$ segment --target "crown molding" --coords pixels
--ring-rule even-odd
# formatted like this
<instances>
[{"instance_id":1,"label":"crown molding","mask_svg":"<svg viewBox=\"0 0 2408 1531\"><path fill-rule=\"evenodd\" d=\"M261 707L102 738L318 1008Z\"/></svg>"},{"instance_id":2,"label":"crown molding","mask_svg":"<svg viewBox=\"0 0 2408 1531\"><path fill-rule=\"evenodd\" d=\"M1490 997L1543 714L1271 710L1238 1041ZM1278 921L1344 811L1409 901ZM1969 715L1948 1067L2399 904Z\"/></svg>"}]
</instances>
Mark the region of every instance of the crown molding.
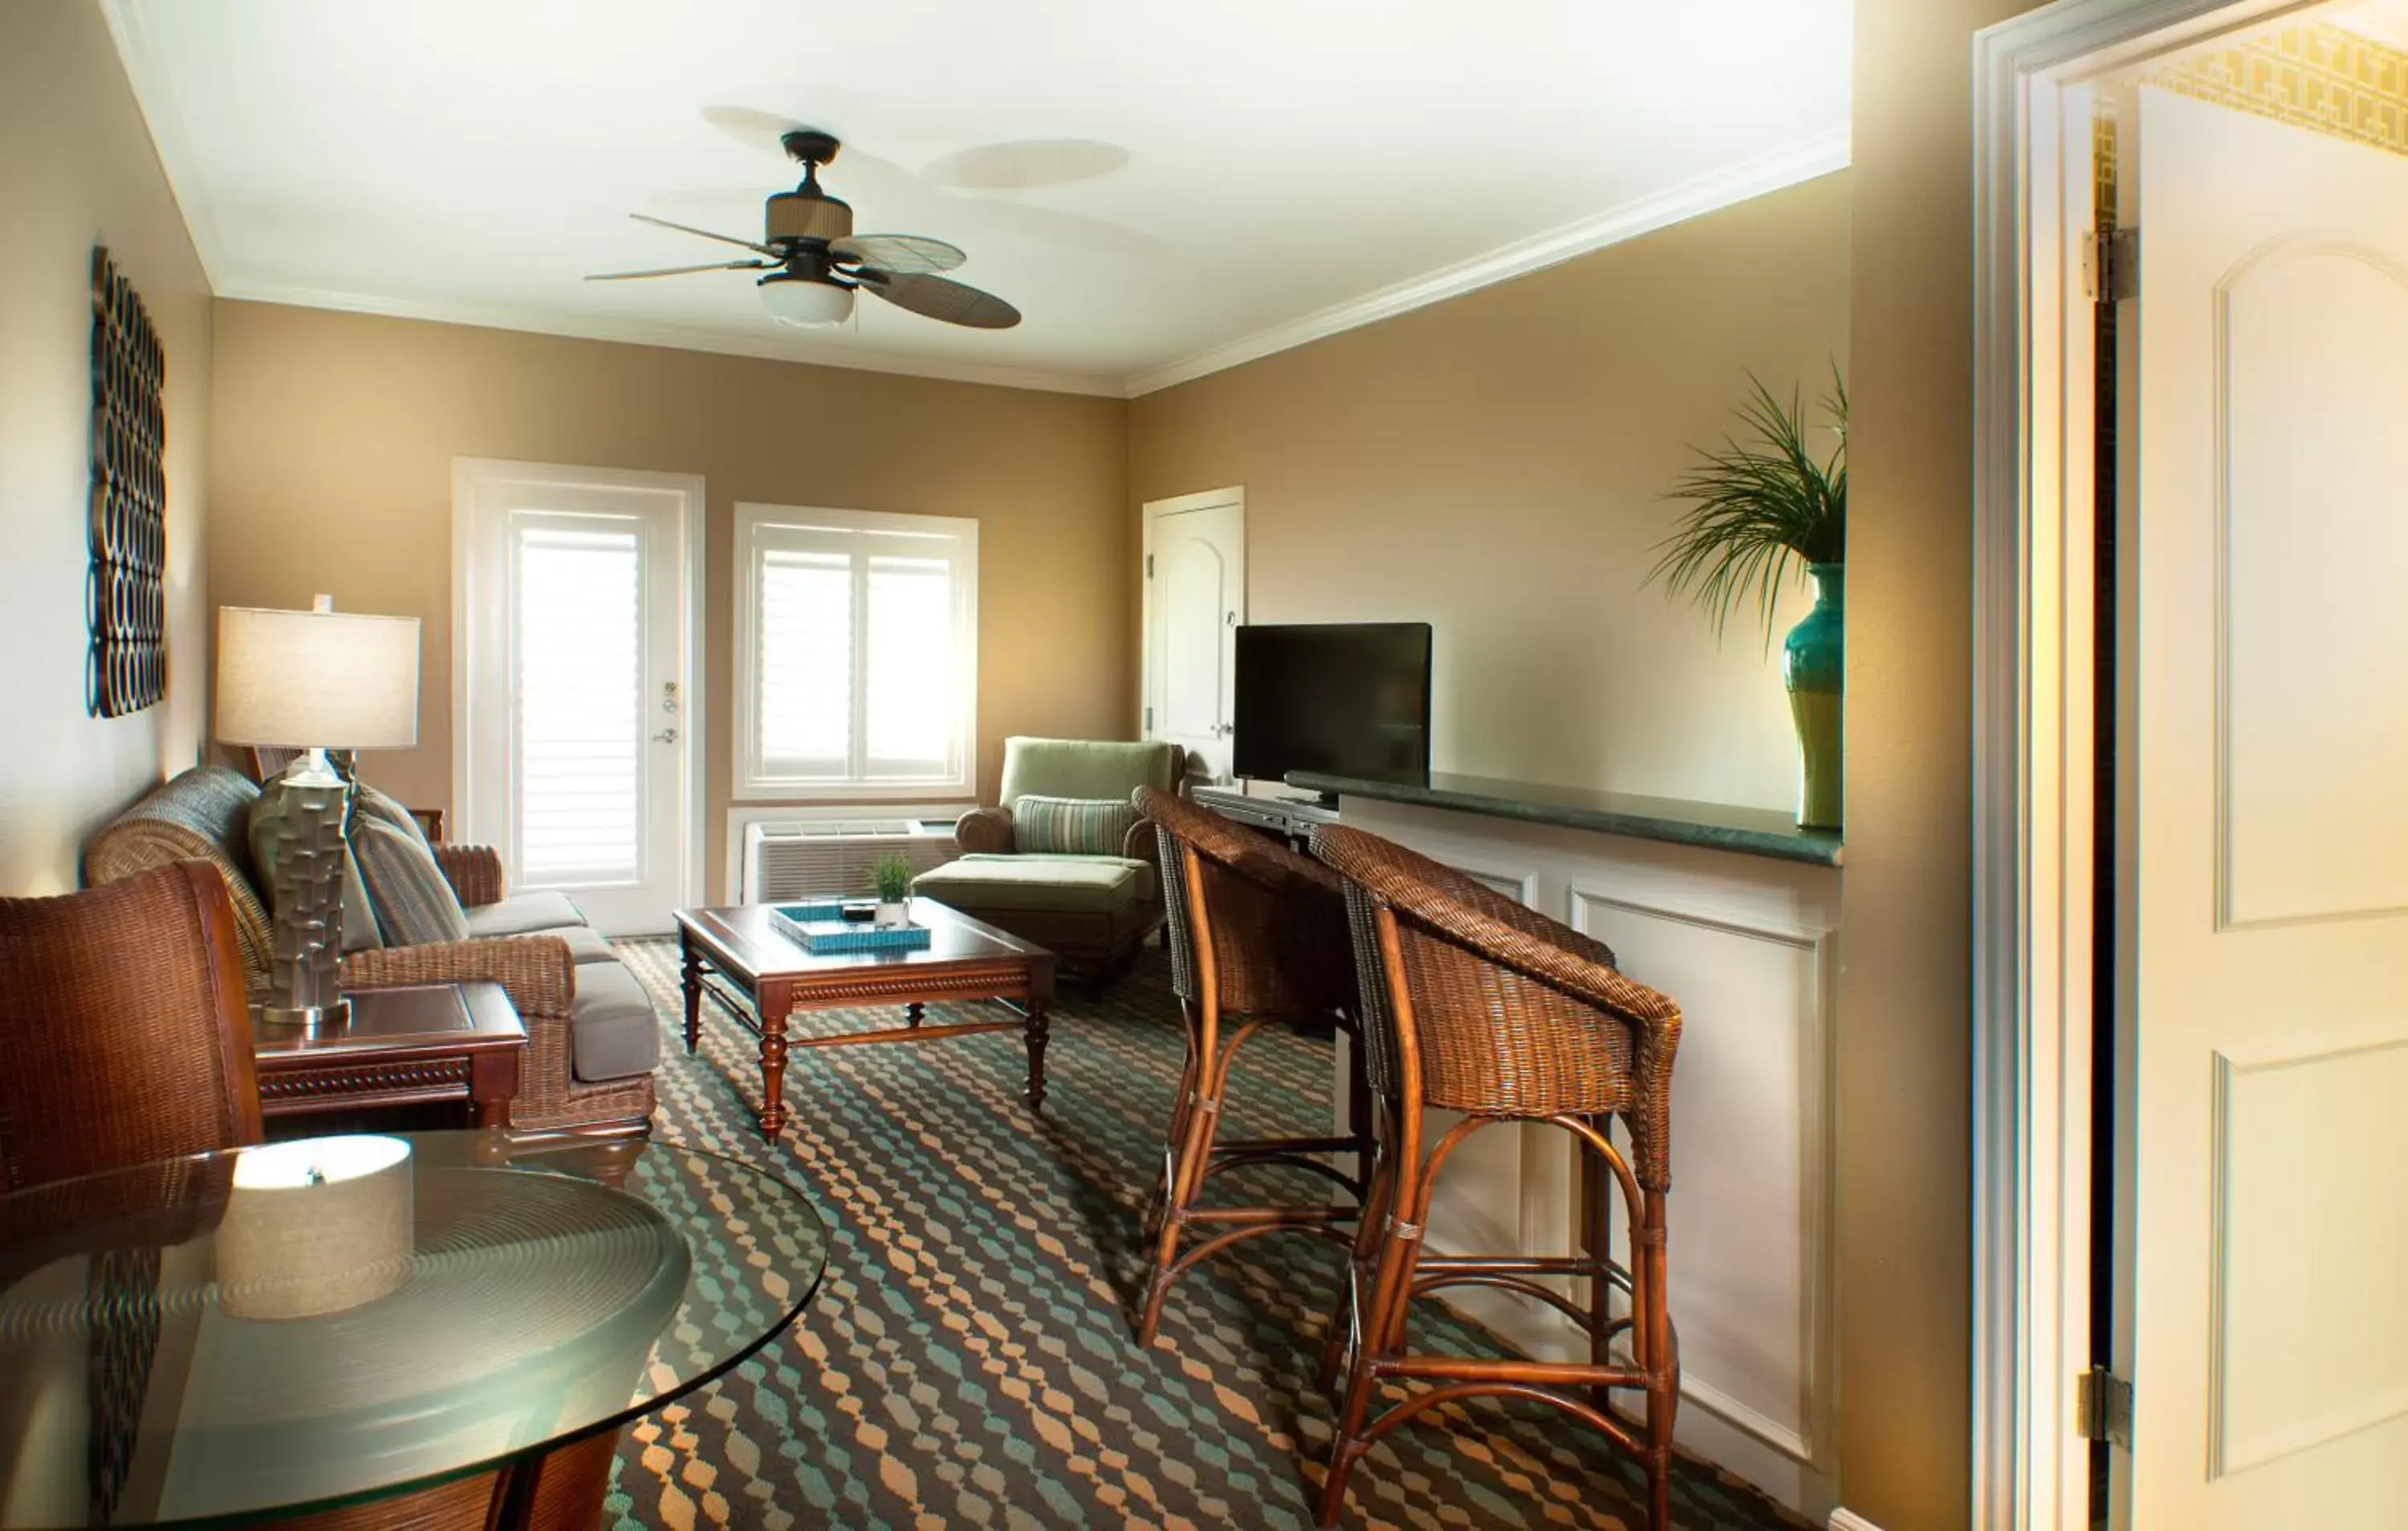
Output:
<instances>
[{"instance_id":1,"label":"crown molding","mask_svg":"<svg viewBox=\"0 0 2408 1531\"><path fill-rule=\"evenodd\" d=\"M568 315L513 306L397 298L237 279L216 285L217 297L727 355L980 385L1117 398L1123 396L1123 384L1116 375L1067 373L888 352L812 353L809 341L771 333L754 334L583 315Z\"/></svg>"},{"instance_id":2,"label":"crown molding","mask_svg":"<svg viewBox=\"0 0 2408 1531\"><path fill-rule=\"evenodd\" d=\"M1136 397L1525 275L1640 236L1844 168L1850 162L1849 132L1843 126L1762 156L1712 173L1395 285L1204 351L1182 361L1133 373L1125 380L1126 396Z\"/></svg>"},{"instance_id":3,"label":"crown molding","mask_svg":"<svg viewBox=\"0 0 2408 1531\"><path fill-rule=\"evenodd\" d=\"M100 0L100 7L163 170L208 286L217 293L225 269L222 241L212 219L199 166L191 152L168 72L156 41L124 0Z\"/></svg>"}]
</instances>

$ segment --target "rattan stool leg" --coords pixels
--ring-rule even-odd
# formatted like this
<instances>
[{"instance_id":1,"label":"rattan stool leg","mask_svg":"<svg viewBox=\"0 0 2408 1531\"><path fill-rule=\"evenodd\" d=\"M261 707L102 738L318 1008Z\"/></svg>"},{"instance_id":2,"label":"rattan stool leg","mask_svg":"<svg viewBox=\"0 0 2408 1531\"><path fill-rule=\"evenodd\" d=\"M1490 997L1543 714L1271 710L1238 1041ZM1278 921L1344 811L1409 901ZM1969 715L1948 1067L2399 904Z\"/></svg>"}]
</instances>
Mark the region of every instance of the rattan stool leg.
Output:
<instances>
[{"instance_id":1,"label":"rattan stool leg","mask_svg":"<svg viewBox=\"0 0 2408 1531\"><path fill-rule=\"evenodd\" d=\"M1199 1095L1192 1099L1185 1113L1185 1129L1173 1157L1168 1193L1156 1238L1156 1251L1137 1334L1140 1345L1150 1347L1156 1338L1162 1309L1175 1279L1180 1245L1185 1227L1185 1213L1200 1192L1221 1109L1218 1097ZM1211 1088L1213 1070L1200 1070L1199 1090Z\"/></svg>"},{"instance_id":2,"label":"rattan stool leg","mask_svg":"<svg viewBox=\"0 0 2408 1531\"><path fill-rule=\"evenodd\" d=\"M1676 1413L1679 1402L1678 1341L1671 1331L1667 1302L1666 1197L1659 1190L1646 1193L1639 1226L1632 1228L1635 1334L1645 1338L1638 1353L1650 1375L1647 1390L1647 1455L1650 1525L1653 1531L1671 1531L1670 1489Z\"/></svg>"},{"instance_id":3,"label":"rattan stool leg","mask_svg":"<svg viewBox=\"0 0 2408 1531\"><path fill-rule=\"evenodd\" d=\"M1575 1154L1582 1181L1583 1253L1598 1263L1598 1273L1589 1278L1588 1324L1591 1363L1601 1367L1612 1364L1612 1342L1616 1327L1612 1308L1613 1284L1605 1272L1612 1255L1612 1205L1617 1187L1609 1172L1587 1144L1575 1138ZM1591 1401L1603 1412L1613 1414L1612 1389L1600 1385L1591 1390ZM1601 1136L1610 1132L1611 1118L1591 1117L1589 1123Z\"/></svg>"},{"instance_id":4,"label":"rattan stool leg","mask_svg":"<svg viewBox=\"0 0 2408 1531\"><path fill-rule=\"evenodd\" d=\"M1381 1149L1379 1138L1373 1137L1367 1174L1367 1182L1350 1257L1349 1276L1340 1293L1340 1305L1330 1319L1316 1375L1318 1387L1326 1394L1336 1389L1350 1355L1350 1341L1359 1344L1368 1304L1394 1195L1395 1157Z\"/></svg>"},{"instance_id":5,"label":"rattan stool leg","mask_svg":"<svg viewBox=\"0 0 2408 1531\"><path fill-rule=\"evenodd\" d=\"M1182 999L1180 1004L1185 1034L1185 1050L1182 1075L1174 1095L1174 1114L1165 1139L1162 1175L1144 1223L1144 1237L1149 1240L1157 1238L1176 1198L1176 1186L1182 1152L1187 1138L1199 1080L1199 1021L1192 1002Z\"/></svg>"},{"instance_id":6,"label":"rattan stool leg","mask_svg":"<svg viewBox=\"0 0 2408 1531\"><path fill-rule=\"evenodd\" d=\"M1387 1177L1390 1211L1383 1217L1369 1298L1354 1314L1358 1336L1340 1411L1323 1491L1319 1526L1334 1527L1344 1507L1346 1486L1354 1465L1370 1442L1366 1421L1382 1375L1381 1363L1403 1348L1415 1266L1421 1251L1422 1226L1417 1212L1426 1212L1429 1188L1424 1179L1424 1166L1400 1153L1395 1170Z\"/></svg>"}]
</instances>

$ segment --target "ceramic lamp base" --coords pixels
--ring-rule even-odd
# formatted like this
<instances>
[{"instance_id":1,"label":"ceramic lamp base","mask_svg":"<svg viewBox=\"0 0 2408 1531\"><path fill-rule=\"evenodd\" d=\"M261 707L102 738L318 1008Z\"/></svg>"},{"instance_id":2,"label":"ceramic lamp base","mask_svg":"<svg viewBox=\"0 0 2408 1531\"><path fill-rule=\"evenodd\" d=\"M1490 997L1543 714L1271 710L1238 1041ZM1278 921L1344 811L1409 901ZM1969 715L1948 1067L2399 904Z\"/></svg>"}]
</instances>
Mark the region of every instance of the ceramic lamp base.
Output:
<instances>
[{"instance_id":1,"label":"ceramic lamp base","mask_svg":"<svg viewBox=\"0 0 2408 1531\"><path fill-rule=\"evenodd\" d=\"M346 829L351 787L332 769L322 751L310 751L265 786L250 811L249 837L255 865L262 870L273 899L267 1009L301 1022L310 1012L326 1012L339 1002L337 966L341 952Z\"/></svg>"},{"instance_id":2,"label":"ceramic lamp base","mask_svg":"<svg viewBox=\"0 0 2408 1531\"><path fill-rule=\"evenodd\" d=\"M255 1007L255 1014L266 1024L298 1027L307 1034L313 1035L341 1027L349 1023L350 1008L348 1000L338 998L328 1004L301 1007L285 1007L270 1004Z\"/></svg>"}]
</instances>

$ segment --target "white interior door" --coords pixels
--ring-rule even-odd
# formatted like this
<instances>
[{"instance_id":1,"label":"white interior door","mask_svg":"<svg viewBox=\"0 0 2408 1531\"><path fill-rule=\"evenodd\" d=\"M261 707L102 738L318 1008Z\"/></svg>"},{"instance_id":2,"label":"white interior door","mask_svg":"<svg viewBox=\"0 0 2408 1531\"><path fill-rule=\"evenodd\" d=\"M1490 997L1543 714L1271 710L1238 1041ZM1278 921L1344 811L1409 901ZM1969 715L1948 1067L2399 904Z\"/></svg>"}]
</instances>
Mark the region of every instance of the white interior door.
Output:
<instances>
[{"instance_id":1,"label":"white interior door","mask_svg":"<svg viewBox=\"0 0 2408 1531\"><path fill-rule=\"evenodd\" d=\"M700 722L694 673L691 584L703 498L698 479L510 464L462 463L458 496L462 628L455 649L459 838L499 848L512 890L555 889L568 894L606 935L668 930L673 909L695 898Z\"/></svg>"},{"instance_id":2,"label":"white interior door","mask_svg":"<svg viewBox=\"0 0 2408 1531\"><path fill-rule=\"evenodd\" d=\"M1218 780L1229 777L1234 725L1235 631L1245 620L1244 513L1242 490L1231 489L1148 503L1144 508L1144 737L1179 743L1194 756L1190 770Z\"/></svg>"},{"instance_id":3,"label":"white interior door","mask_svg":"<svg viewBox=\"0 0 2408 1531\"><path fill-rule=\"evenodd\" d=\"M2123 168L2139 198L2140 294L2122 310L2139 336L2127 356L2125 581L2125 907L2119 912L2129 1188L2122 1221L2133 1271L2121 1338L2135 1391L2127 1524L2199 1531L2408 1524L2408 159L2146 89Z\"/></svg>"}]
</instances>

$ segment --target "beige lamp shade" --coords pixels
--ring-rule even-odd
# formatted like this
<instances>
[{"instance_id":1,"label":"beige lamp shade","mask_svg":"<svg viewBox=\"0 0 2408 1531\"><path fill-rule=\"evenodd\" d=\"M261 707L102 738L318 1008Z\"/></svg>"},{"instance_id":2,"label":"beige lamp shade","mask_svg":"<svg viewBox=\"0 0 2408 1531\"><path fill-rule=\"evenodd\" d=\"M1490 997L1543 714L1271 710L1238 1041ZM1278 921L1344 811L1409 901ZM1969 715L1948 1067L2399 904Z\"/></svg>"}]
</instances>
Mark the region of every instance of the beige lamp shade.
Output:
<instances>
[{"instance_id":1,"label":"beige lamp shade","mask_svg":"<svg viewBox=\"0 0 2408 1531\"><path fill-rule=\"evenodd\" d=\"M344 1136L295 1140L244 1149L235 1163L231 1194L214 1242L220 1309L233 1317L264 1320L301 1318L345 1310L391 1294L409 1278L414 1255L414 1181L410 1146L390 1136Z\"/></svg>"},{"instance_id":2,"label":"beige lamp shade","mask_svg":"<svg viewBox=\"0 0 2408 1531\"><path fill-rule=\"evenodd\" d=\"M419 619L347 613L221 607L219 617L215 734L222 743L313 749L364 750L410 748L416 744L420 625Z\"/></svg>"}]
</instances>

